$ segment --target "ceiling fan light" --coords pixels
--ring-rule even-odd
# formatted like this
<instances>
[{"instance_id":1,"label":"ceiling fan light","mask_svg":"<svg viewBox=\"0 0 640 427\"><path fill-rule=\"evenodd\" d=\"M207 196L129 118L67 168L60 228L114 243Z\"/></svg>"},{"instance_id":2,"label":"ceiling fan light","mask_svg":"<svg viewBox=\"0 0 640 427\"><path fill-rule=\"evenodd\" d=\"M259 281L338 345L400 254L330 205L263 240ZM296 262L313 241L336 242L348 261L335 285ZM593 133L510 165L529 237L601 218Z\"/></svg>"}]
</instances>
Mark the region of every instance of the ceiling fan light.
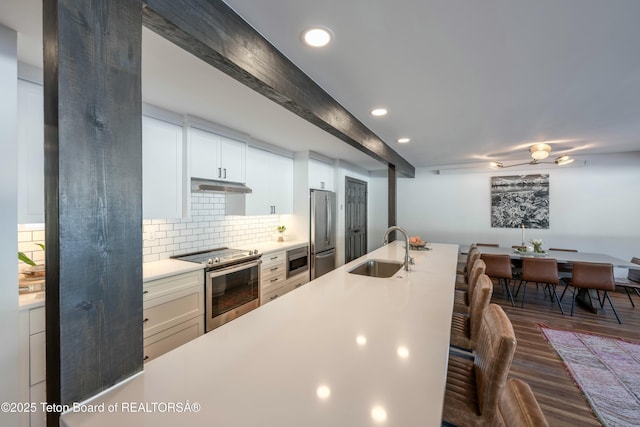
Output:
<instances>
[{"instance_id":1,"label":"ceiling fan light","mask_svg":"<svg viewBox=\"0 0 640 427\"><path fill-rule=\"evenodd\" d=\"M534 160L542 160L546 159L549 155L551 150L551 147L547 144L541 143L537 143L539 144L534 144L530 149L531 155Z\"/></svg>"},{"instance_id":2,"label":"ceiling fan light","mask_svg":"<svg viewBox=\"0 0 640 427\"><path fill-rule=\"evenodd\" d=\"M555 161L556 164L560 166L568 164L574 162L575 159L572 158L567 155L563 155L563 156L558 157Z\"/></svg>"}]
</instances>

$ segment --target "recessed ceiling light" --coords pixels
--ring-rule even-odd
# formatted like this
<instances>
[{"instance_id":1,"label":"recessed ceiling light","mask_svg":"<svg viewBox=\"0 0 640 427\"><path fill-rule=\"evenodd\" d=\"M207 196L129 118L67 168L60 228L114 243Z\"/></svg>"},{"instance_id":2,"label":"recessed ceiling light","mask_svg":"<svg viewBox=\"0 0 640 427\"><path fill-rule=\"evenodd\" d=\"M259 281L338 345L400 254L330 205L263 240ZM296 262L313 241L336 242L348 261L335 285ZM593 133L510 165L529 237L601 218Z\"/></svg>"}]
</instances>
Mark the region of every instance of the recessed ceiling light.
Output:
<instances>
[{"instance_id":1,"label":"recessed ceiling light","mask_svg":"<svg viewBox=\"0 0 640 427\"><path fill-rule=\"evenodd\" d=\"M307 30L303 33L303 39L306 44L313 47L323 47L330 43L333 37L332 33L329 29L321 27L314 27Z\"/></svg>"},{"instance_id":2,"label":"recessed ceiling light","mask_svg":"<svg viewBox=\"0 0 640 427\"><path fill-rule=\"evenodd\" d=\"M404 137L403 138L399 138L397 141L397 142L402 144L410 142L410 138Z\"/></svg>"},{"instance_id":3,"label":"recessed ceiling light","mask_svg":"<svg viewBox=\"0 0 640 427\"><path fill-rule=\"evenodd\" d=\"M376 116L383 116L387 115L388 112L387 109L383 108L376 108L371 111L371 115Z\"/></svg>"}]
</instances>

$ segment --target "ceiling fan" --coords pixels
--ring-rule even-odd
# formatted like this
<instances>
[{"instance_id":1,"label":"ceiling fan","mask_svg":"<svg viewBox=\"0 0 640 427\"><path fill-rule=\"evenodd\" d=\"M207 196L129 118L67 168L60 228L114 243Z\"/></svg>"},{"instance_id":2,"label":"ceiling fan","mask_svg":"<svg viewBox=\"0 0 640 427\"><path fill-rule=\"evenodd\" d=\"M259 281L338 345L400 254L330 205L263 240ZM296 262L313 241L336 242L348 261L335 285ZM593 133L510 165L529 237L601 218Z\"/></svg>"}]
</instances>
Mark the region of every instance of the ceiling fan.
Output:
<instances>
[{"instance_id":1,"label":"ceiling fan","mask_svg":"<svg viewBox=\"0 0 640 427\"><path fill-rule=\"evenodd\" d=\"M554 161L543 161L549 157L551 150L551 146L545 143L536 143L531 146L529 150L531 154L532 160L527 162L505 165L501 162L491 162L489 167L496 169L507 168L526 165L549 164L555 164L561 166L571 163L575 160L567 155L558 156Z\"/></svg>"}]
</instances>

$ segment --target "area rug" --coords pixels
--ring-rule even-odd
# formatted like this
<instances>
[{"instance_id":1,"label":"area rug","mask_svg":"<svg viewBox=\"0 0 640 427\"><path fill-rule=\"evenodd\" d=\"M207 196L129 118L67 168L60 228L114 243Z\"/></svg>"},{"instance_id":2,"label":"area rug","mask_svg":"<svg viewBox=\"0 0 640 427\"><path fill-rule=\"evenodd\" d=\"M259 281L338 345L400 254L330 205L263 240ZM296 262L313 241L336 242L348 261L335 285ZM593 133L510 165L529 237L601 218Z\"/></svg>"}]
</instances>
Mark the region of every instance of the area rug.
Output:
<instances>
[{"instance_id":1,"label":"area rug","mask_svg":"<svg viewBox=\"0 0 640 427\"><path fill-rule=\"evenodd\" d=\"M606 426L640 426L640 344L596 335L553 329L540 325L543 334L560 356L574 380L585 396L599 420Z\"/></svg>"}]
</instances>

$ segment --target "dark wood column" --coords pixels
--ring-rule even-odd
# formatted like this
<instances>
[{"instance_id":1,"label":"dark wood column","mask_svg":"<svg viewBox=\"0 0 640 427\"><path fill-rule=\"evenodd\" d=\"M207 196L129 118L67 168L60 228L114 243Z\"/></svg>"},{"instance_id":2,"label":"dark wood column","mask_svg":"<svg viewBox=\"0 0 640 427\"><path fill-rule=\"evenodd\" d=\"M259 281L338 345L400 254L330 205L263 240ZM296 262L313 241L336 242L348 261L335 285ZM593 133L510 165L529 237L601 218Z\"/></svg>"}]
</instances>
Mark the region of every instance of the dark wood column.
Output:
<instances>
[{"instance_id":1,"label":"dark wood column","mask_svg":"<svg viewBox=\"0 0 640 427\"><path fill-rule=\"evenodd\" d=\"M397 225L397 175L396 170L394 165L389 165L388 170L388 225L389 227ZM389 242L396 240L396 233L395 231L390 234L389 238Z\"/></svg>"},{"instance_id":2,"label":"dark wood column","mask_svg":"<svg viewBox=\"0 0 640 427\"><path fill-rule=\"evenodd\" d=\"M265 39L221 0L142 0L144 5L144 25L194 55L308 121L370 156L386 164L393 164L399 174L414 178L415 168L343 107Z\"/></svg>"},{"instance_id":3,"label":"dark wood column","mask_svg":"<svg viewBox=\"0 0 640 427\"><path fill-rule=\"evenodd\" d=\"M142 370L142 207L141 108L141 2L133 0L48 0L43 2L45 130L46 275L47 394L48 402L67 404L85 399ZM48 424L57 425L58 414L48 414Z\"/></svg>"}]
</instances>

